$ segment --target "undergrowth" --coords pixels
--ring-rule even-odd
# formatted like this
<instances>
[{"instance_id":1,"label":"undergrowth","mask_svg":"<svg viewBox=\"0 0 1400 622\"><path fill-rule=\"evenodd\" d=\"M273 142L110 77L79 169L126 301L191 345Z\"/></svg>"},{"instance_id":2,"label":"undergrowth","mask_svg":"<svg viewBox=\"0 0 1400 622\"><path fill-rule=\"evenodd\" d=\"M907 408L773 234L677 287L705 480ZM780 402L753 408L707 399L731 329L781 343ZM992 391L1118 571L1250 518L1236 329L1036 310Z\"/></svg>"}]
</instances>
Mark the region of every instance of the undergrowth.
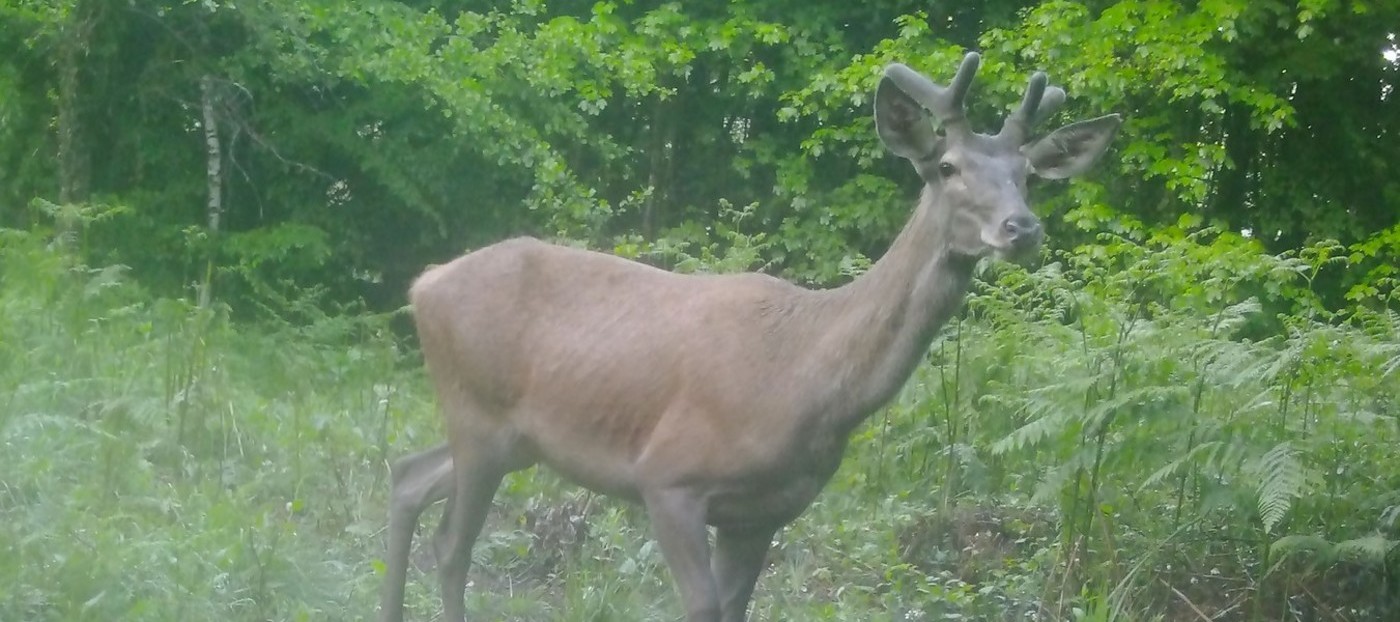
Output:
<instances>
[{"instance_id":1,"label":"undergrowth","mask_svg":"<svg viewBox=\"0 0 1400 622\"><path fill-rule=\"evenodd\" d=\"M383 521L384 455L406 442L430 442L432 429L424 424L422 440L408 440L404 419L428 410L418 377L381 317L366 315L323 316L236 326L221 309L196 309L183 300L153 299L117 267L88 267L41 235L0 230L0 515L0 620L357 619L377 587L365 553L376 549Z\"/></svg>"},{"instance_id":2,"label":"undergrowth","mask_svg":"<svg viewBox=\"0 0 1400 622\"><path fill-rule=\"evenodd\" d=\"M1337 254L1312 250L1272 257L1244 238L1207 230L1169 229L1150 236L1106 236L1093 246L1055 255L1034 271L992 266L982 273L963 313L945 329L898 400L857 431L844 467L810 510L779 537L753 603L755 620L1386 620L1400 616L1400 479L1398 399L1400 323L1391 286L1374 282L1345 312L1327 311L1310 294L1310 282L1337 268ZM314 290L262 301L260 318L233 322L224 309L151 296L116 266L89 266L44 232L0 231L0 620L339 620L371 617L380 581L387 459L440 442L436 417L416 354L390 331L391 318L348 308L330 314ZM678 620L679 606L642 512L531 470L508 477L477 549L468 606L484 620ZM437 608L430 552L415 549L408 596L413 619L431 619Z\"/></svg>"}]
</instances>

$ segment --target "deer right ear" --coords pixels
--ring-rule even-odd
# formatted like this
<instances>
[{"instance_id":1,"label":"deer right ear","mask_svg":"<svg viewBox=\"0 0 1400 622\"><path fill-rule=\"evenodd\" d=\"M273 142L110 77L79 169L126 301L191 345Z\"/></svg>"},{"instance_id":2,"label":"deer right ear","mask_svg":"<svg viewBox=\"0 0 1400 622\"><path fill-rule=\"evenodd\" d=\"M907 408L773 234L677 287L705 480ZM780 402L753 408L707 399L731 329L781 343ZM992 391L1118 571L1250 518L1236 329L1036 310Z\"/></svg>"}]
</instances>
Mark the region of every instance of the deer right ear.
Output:
<instances>
[{"instance_id":1,"label":"deer right ear","mask_svg":"<svg viewBox=\"0 0 1400 622\"><path fill-rule=\"evenodd\" d=\"M887 76L880 80L875 97L875 120L878 134L888 150L905 159L913 160L927 156L935 150L938 137L930 121L930 113Z\"/></svg>"}]
</instances>

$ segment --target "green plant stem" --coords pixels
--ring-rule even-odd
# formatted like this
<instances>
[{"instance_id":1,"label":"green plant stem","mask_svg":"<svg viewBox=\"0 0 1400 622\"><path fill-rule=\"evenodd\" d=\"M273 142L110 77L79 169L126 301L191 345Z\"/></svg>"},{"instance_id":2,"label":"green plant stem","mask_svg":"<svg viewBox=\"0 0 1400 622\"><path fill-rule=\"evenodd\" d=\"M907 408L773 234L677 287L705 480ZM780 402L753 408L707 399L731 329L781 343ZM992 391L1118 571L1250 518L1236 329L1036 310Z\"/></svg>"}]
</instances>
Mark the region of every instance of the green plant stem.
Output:
<instances>
[{"instance_id":1,"label":"green plant stem","mask_svg":"<svg viewBox=\"0 0 1400 622\"><path fill-rule=\"evenodd\" d=\"M945 398L945 414L947 421L948 436L944 476L944 488L941 504L941 512L946 517L950 516L956 502L956 489L958 485L956 447L959 440L959 433L958 409L960 402L961 372L963 353L963 342L962 337L963 319L960 315L957 323L955 337L954 367L951 398Z\"/></svg>"},{"instance_id":2,"label":"green plant stem","mask_svg":"<svg viewBox=\"0 0 1400 622\"><path fill-rule=\"evenodd\" d=\"M1203 398L1210 361L1208 360L1201 363L1197 370L1197 380L1193 389L1191 413L1191 419L1185 424L1190 427L1184 454L1188 456L1194 451L1197 437L1197 423L1200 417ZM1196 471L1191 468L1184 468L1179 475L1172 520L1173 530L1179 529L1185 494L1187 478ZM1219 329L1228 305L1223 302L1215 315L1210 334L1210 339L1217 339Z\"/></svg>"}]
</instances>

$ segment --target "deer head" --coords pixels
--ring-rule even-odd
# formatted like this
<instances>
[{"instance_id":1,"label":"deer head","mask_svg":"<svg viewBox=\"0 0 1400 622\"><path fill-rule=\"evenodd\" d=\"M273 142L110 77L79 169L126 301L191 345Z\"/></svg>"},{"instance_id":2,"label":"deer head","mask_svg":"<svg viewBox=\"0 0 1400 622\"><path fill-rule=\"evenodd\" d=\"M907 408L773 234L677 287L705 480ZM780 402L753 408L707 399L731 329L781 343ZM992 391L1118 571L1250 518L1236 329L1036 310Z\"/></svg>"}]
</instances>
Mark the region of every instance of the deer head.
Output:
<instances>
[{"instance_id":1,"label":"deer head","mask_svg":"<svg viewBox=\"0 0 1400 622\"><path fill-rule=\"evenodd\" d=\"M1034 255L1044 237L1040 221L1028 208L1026 182L1031 173L1050 180L1069 177L1087 170L1106 149L1120 123L1119 115L1109 115L1065 126L1037 140L1029 141L1031 125L1049 116L1066 99L1064 90L1048 85L1045 73L1037 72L1030 79L1021 106L1007 118L996 135L977 134L969 127L962 104L979 65L979 55L968 53L949 86L941 86L902 64L887 66L875 97L875 117L879 137L891 152L910 161L926 185L924 191L938 208L930 224L942 230L948 250L973 259L989 255L1020 262ZM941 124L936 131L930 118Z\"/></svg>"}]
</instances>

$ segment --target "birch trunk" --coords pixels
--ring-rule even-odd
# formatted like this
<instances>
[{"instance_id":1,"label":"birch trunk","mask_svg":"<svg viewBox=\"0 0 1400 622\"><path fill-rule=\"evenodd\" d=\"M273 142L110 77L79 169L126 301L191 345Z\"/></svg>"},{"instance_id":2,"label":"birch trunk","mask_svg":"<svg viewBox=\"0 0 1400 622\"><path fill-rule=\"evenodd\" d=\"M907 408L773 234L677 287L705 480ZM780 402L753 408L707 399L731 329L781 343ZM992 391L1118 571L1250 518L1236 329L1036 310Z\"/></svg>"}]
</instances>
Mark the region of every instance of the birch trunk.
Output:
<instances>
[{"instance_id":1,"label":"birch trunk","mask_svg":"<svg viewBox=\"0 0 1400 622\"><path fill-rule=\"evenodd\" d=\"M214 256L215 242L219 236L223 210L222 197L222 149L218 132L215 85L212 76L205 75L201 80L201 94L203 125L206 149L206 171L207 193L206 213L209 242L206 258L205 272L198 293L198 307L207 308L211 300L214 268Z\"/></svg>"}]
</instances>

